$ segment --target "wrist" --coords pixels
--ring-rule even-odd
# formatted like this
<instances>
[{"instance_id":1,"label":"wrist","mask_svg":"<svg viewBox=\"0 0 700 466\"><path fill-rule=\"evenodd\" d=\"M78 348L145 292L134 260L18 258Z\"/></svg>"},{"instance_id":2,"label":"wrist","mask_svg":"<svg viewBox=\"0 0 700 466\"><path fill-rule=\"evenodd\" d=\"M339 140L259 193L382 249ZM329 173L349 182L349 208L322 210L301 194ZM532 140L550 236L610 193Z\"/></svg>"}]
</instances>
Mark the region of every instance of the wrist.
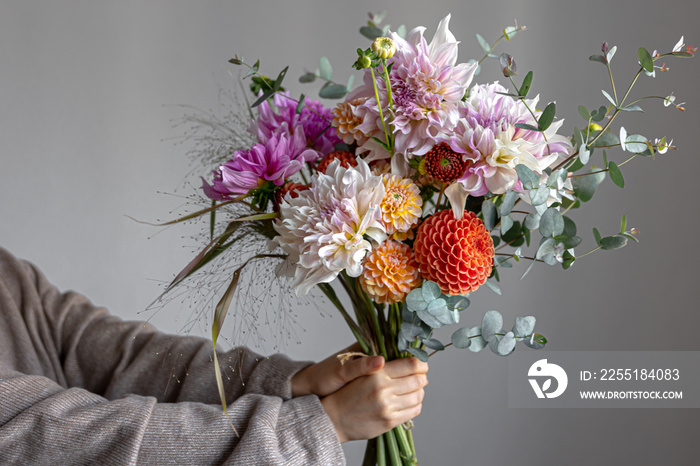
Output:
<instances>
[{"instance_id":1,"label":"wrist","mask_svg":"<svg viewBox=\"0 0 700 466\"><path fill-rule=\"evenodd\" d=\"M337 407L335 403L335 399L333 395L330 395L325 397L320 400L324 410L330 419L332 423L339 441L341 444L349 441L342 428L340 423L342 418L338 412Z\"/></svg>"}]
</instances>

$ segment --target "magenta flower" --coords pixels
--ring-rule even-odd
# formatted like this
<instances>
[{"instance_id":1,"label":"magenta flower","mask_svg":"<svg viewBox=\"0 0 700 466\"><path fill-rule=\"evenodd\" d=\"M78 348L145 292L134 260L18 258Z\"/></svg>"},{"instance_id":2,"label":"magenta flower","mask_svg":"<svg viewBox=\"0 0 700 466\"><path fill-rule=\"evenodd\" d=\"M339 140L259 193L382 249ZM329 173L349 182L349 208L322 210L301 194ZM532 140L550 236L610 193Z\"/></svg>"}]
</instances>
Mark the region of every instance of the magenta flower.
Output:
<instances>
[{"instance_id":1,"label":"magenta flower","mask_svg":"<svg viewBox=\"0 0 700 466\"><path fill-rule=\"evenodd\" d=\"M338 137L335 130L331 125L333 117L331 110L326 108L319 102L306 98L301 113L296 113L298 102L290 98L287 92L276 94L273 99L274 108L267 101L258 106L258 119L251 123L250 131L258 135L259 141L265 141L274 134L281 131L291 134L301 130L306 139L305 144L319 151L324 155L333 151L335 145L342 142Z\"/></svg>"},{"instance_id":2,"label":"magenta flower","mask_svg":"<svg viewBox=\"0 0 700 466\"><path fill-rule=\"evenodd\" d=\"M202 188L206 196L214 200L225 200L238 195L246 194L261 187L268 181L278 186L283 185L286 179L301 170L305 162L314 161L319 158L319 154L315 150L307 148L305 138L300 130L290 136L284 132L274 133L263 143L257 143L249 150L237 150L231 159L220 166L218 170L214 172L214 178L211 185L204 180Z\"/></svg>"}]
</instances>

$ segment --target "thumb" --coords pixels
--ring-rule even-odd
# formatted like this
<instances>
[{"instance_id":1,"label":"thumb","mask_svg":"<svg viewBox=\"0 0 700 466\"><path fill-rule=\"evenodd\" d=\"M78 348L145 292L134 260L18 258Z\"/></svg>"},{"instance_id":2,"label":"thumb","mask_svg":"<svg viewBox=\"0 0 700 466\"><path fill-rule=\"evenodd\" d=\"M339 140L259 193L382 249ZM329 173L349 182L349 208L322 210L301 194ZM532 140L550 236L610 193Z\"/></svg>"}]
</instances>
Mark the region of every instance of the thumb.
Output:
<instances>
[{"instance_id":1,"label":"thumb","mask_svg":"<svg viewBox=\"0 0 700 466\"><path fill-rule=\"evenodd\" d=\"M357 378L377 372L384 367L385 361L382 356L368 356L354 359L344 364L342 372L345 383L348 383Z\"/></svg>"}]
</instances>

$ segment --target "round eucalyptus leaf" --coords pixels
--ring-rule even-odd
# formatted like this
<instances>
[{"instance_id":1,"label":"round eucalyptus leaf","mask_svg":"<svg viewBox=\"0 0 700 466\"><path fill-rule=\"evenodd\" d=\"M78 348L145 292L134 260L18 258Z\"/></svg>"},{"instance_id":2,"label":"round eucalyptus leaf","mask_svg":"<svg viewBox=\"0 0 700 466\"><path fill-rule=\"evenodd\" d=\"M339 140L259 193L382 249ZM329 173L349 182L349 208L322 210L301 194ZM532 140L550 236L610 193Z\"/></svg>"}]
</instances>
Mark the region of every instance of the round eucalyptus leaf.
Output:
<instances>
[{"instance_id":1,"label":"round eucalyptus leaf","mask_svg":"<svg viewBox=\"0 0 700 466\"><path fill-rule=\"evenodd\" d=\"M540 215L536 213L530 213L525 217L524 222L525 227L531 230L534 230L539 228L540 220Z\"/></svg>"},{"instance_id":2,"label":"round eucalyptus leaf","mask_svg":"<svg viewBox=\"0 0 700 466\"><path fill-rule=\"evenodd\" d=\"M465 327L459 329L453 333L451 337L451 341L454 347L461 349L465 349L469 347L471 343L471 339L469 337L469 333L471 329L469 327Z\"/></svg>"},{"instance_id":3,"label":"round eucalyptus leaf","mask_svg":"<svg viewBox=\"0 0 700 466\"><path fill-rule=\"evenodd\" d=\"M409 310L414 311L421 311L426 309L428 304L426 302L423 298L423 293L420 288L416 288L409 292L406 298L406 305Z\"/></svg>"},{"instance_id":4,"label":"round eucalyptus leaf","mask_svg":"<svg viewBox=\"0 0 700 466\"><path fill-rule=\"evenodd\" d=\"M553 207L549 207L541 217L539 230L543 237L551 237L559 235L564 231L564 221L559 211Z\"/></svg>"},{"instance_id":5,"label":"round eucalyptus leaf","mask_svg":"<svg viewBox=\"0 0 700 466\"><path fill-rule=\"evenodd\" d=\"M430 327L434 329L442 327L444 324L434 316L426 310L422 311L417 311L416 313L423 322Z\"/></svg>"},{"instance_id":6,"label":"round eucalyptus leaf","mask_svg":"<svg viewBox=\"0 0 700 466\"><path fill-rule=\"evenodd\" d=\"M461 311L466 309L470 306L470 301L468 297L464 295L456 295L450 296L442 295L446 302L448 307Z\"/></svg>"},{"instance_id":7,"label":"round eucalyptus leaf","mask_svg":"<svg viewBox=\"0 0 700 466\"><path fill-rule=\"evenodd\" d=\"M481 331L482 329L482 336L485 341L490 342L494 337L495 333L499 332L502 328L503 323L503 319L500 313L494 310L489 310L491 311L486 312L482 320Z\"/></svg>"},{"instance_id":8,"label":"round eucalyptus leaf","mask_svg":"<svg viewBox=\"0 0 700 466\"><path fill-rule=\"evenodd\" d=\"M427 340L423 340L423 344L427 347L434 350L441 351L445 349L445 346L439 340L435 339L425 339Z\"/></svg>"},{"instance_id":9,"label":"round eucalyptus leaf","mask_svg":"<svg viewBox=\"0 0 700 466\"><path fill-rule=\"evenodd\" d=\"M550 188L543 184L537 187L537 188L530 191L529 194L531 201L532 205L536 206L544 204L549 197Z\"/></svg>"},{"instance_id":10,"label":"round eucalyptus leaf","mask_svg":"<svg viewBox=\"0 0 700 466\"><path fill-rule=\"evenodd\" d=\"M499 209L500 216L505 216L510 214L518 197L517 193L512 190L508 190L505 195L502 203Z\"/></svg>"},{"instance_id":11,"label":"round eucalyptus leaf","mask_svg":"<svg viewBox=\"0 0 700 466\"><path fill-rule=\"evenodd\" d=\"M474 352L478 352L482 350L487 344L487 343L481 335L481 328L477 327L472 327L467 334L471 342L469 346L470 351Z\"/></svg>"},{"instance_id":12,"label":"round eucalyptus leaf","mask_svg":"<svg viewBox=\"0 0 700 466\"><path fill-rule=\"evenodd\" d=\"M447 304L445 300L441 298L437 298L428 305L427 311L432 315L438 317L447 314L448 312Z\"/></svg>"},{"instance_id":13,"label":"round eucalyptus leaf","mask_svg":"<svg viewBox=\"0 0 700 466\"><path fill-rule=\"evenodd\" d=\"M627 245L628 239L622 236L611 236L609 237L605 237L600 240L600 245L602 249L607 250L612 250L621 248Z\"/></svg>"},{"instance_id":14,"label":"round eucalyptus leaf","mask_svg":"<svg viewBox=\"0 0 700 466\"><path fill-rule=\"evenodd\" d=\"M514 222L511 216L510 215L506 215L502 217L501 218L501 223L500 227L501 235L505 235L511 228L513 226Z\"/></svg>"},{"instance_id":15,"label":"round eucalyptus leaf","mask_svg":"<svg viewBox=\"0 0 700 466\"><path fill-rule=\"evenodd\" d=\"M419 348L408 347L407 351L420 360L424 362L428 362L428 356L427 352Z\"/></svg>"},{"instance_id":16,"label":"round eucalyptus leaf","mask_svg":"<svg viewBox=\"0 0 700 466\"><path fill-rule=\"evenodd\" d=\"M482 213L485 226L487 230L492 231L495 227L498 217L498 213L494 203L490 200L485 200L482 205Z\"/></svg>"},{"instance_id":17,"label":"round eucalyptus leaf","mask_svg":"<svg viewBox=\"0 0 700 466\"><path fill-rule=\"evenodd\" d=\"M423 299L426 303L430 303L440 297L442 293L440 288L438 284L434 282L430 281L424 281L422 288L422 295Z\"/></svg>"},{"instance_id":18,"label":"round eucalyptus leaf","mask_svg":"<svg viewBox=\"0 0 700 466\"><path fill-rule=\"evenodd\" d=\"M533 333L536 321L536 318L532 316L528 316L526 317L516 317L514 325L512 331L517 338L522 338L530 335Z\"/></svg>"},{"instance_id":19,"label":"round eucalyptus leaf","mask_svg":"<svg viewBox=\"0 0 700 466\"><path fill-rule=\"evenodd\" d=\"M516 340L514 336L513 332L507 332L500 340L497 347L497 354L502 356L506 356L513 352L516 345Z\"/></svg>"}]
</instances>

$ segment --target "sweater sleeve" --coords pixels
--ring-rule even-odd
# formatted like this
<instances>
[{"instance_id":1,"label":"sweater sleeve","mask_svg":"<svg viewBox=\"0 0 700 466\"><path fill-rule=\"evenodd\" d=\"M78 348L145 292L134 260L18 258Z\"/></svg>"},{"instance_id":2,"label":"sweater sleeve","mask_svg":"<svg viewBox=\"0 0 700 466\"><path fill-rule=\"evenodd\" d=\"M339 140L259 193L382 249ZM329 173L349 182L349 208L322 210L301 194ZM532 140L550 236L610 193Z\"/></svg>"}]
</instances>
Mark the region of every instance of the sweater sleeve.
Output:
<instances>
[{"instance_id":1,"label":"sweater sleeve","mask_svg":"<svg viewBox=\"0 0 700 466\"><path fill-rule=\"evenodd\" d=\"M291 399L290 377L308 363L296 363L279 354L266 359L243 348L217 355L224 366L230 368L226 389L231 426L220 408L211 355L211 344L205 339L163 335L147 324L121 321L74 292L60 293L32 265L18 260L0 248L0 463L44 464L93 464L215 464L229 462L237 464L344 464L343 454L332 424L315 395Z\"/></svg>"}]
</instances>

